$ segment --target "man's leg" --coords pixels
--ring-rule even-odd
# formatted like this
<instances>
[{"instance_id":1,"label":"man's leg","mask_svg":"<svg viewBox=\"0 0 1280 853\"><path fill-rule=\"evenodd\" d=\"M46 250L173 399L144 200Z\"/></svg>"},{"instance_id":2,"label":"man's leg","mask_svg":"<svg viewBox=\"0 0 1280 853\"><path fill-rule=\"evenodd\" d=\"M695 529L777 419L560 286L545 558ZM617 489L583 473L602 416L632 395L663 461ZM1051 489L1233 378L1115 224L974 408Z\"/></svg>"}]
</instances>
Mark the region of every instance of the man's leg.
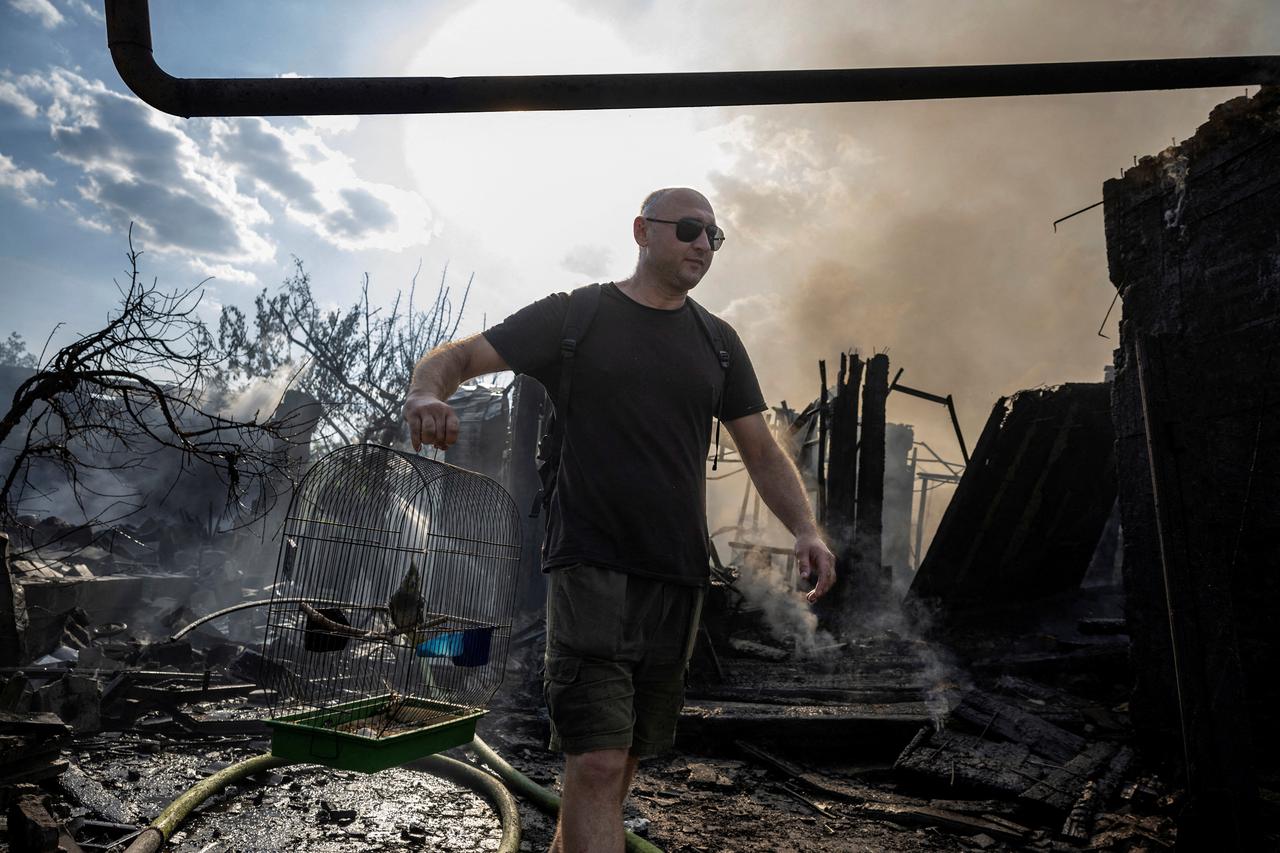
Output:
<instances>
[{"instance_id":1,"label":"man's leg","mask_svg":"<svg viewBox=\"0 0 1280 853\"><path fill-rule=\"evenodd\" d=\"M624 849L624 837L621 816L621 807L628 793L638 760L625 749L603 749L575 755L567 754L557 830L550 853L621 853Z\"/></svg>"}]
</instances>

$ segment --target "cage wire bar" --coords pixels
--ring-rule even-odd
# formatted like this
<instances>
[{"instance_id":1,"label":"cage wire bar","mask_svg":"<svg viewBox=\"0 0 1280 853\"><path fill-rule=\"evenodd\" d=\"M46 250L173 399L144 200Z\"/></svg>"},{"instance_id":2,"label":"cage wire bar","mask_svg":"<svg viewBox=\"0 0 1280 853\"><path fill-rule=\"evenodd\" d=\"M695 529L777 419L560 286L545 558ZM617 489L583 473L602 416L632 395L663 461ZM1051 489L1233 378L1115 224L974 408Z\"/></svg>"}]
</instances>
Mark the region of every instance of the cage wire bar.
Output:
<instances>
[{"instance_id":1,"label":"cage wire bar","mask_svg":"<svg viewBox=\"0 0 1280 853\"><path fill-rule=\"evenodd\" d=\"M481 711L501 683L509 644L520 551L520 518L512 499L496 482L473 472L378 445L366 444L337 449L316 463L296 489L284 526L264 645L262 684L276 692L270 707L271 720L294 719L306 712L344 710L352 712L314 718L319 726L376 740ZM398 595L416 604L414 618L394 618L392 601Z\"/></svg>"}]
</instances>

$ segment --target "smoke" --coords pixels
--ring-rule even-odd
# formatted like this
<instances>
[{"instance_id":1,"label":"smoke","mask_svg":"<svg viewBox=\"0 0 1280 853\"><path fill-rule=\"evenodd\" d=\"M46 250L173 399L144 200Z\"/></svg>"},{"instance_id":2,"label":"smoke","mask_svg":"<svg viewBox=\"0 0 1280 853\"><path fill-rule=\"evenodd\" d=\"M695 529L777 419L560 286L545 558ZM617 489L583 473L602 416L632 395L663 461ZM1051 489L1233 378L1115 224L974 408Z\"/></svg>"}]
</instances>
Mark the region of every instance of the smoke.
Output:
<instances>
[{"instance_id":1,"label":"smoke","mask_svg":"<svg viewBox=\"0 0 1280 853\"><path fill-rule=\"evenodd\" d=\"M287 363L279 366L269 376L255 378L242 389L229 395L221 403L219 414L223 417L231 420L242 421L262 420L275 412L283 400L285 393L291 386L295 386L300 377L298 367Z\"/></svg>"},{"instance_id":2,"label":"smoke","mask_svg":"<svg viewBox=\"0 0 1280 853\"><path fill-rule=\"evenodd\" d=\"M1197 91L742 108L705 111L702 121L724 135L722 162L707 191L729 236L697 297L735 324L754 359L768 401L813 399L818 391L816 361L849 349L886 351L909 385L954 396L970 444L997 397L1025 388L1068 381L1098 381L1111 357L1118 311L1097 334L1115 292L1108 279L1100 208L1051 229L1053 220L1101 199L1102 184L1142 154L1153 153L1194 132L1213 106L1241 91ZM770 4L711 0L694 16L673 0L657 0L638 9L625 3L628 38L688 70L862 67L1057 61L1268 53L1280 35L1280 20L1263 0L1214 3L1012 0L871 2ZM953 458L959 454L944 410L892 395L889 419L916 425L918 436ZM582 11L616 21L623 3L593 0ZM677 33L664 22L683 21Z\"/></svg>"},{"instance_id":3,"label":"smoke","mask_svg":"<svg viewBox=\"0 0 1280 853\"><path fill-rule=\"evenodd\" d=\"M735 589L742 593L749 606L760 609L765 622L775 640L784 645L793 645L798 656L809 656L836 645L835 639L828 633L819 629L816 615L801 593L794 589L784 571L776 568L766 554L755 554L747 558L740 576L735 584Z\"/></svg>"}]
</instances>

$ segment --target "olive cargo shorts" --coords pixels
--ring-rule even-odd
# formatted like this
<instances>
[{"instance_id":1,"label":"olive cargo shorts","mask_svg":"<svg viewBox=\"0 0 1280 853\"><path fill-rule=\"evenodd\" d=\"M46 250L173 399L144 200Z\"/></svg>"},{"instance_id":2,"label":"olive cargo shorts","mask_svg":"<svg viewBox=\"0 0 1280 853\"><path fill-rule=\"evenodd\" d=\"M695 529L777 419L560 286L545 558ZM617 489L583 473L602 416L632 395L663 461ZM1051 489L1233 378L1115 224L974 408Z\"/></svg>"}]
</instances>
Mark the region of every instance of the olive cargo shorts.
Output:
<instances>
[{"instance_id":1,"label":"olive cargo shorts","mask_svg":"<svg viewBox=\"0 0 1280 853\"><path fill-rule=\"evenodd\" d=\"M620 747L637 756L657 755L673 746L677 720L684 701L686 667L694 646L703 593L700 587L682 586L584 564L578 564L549 572L547 590L547 642L545 660L544 691L551 722L550 749L573 754Z\"/></svg>"}]
</instances>

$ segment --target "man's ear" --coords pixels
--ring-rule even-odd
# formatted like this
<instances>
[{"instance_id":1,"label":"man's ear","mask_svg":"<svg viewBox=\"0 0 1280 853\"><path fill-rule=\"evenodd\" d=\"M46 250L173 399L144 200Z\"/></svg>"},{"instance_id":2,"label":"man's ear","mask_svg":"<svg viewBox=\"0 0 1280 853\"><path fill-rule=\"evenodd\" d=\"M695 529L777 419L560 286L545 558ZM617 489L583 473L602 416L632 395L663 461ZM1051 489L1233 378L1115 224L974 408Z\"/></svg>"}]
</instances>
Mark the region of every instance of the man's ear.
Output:
<instances>
[{"instance_id":1,"label":"man's ear","mask_svg":"<svg viewBox=\"0 0 1280 853\"><path fill-rule=\"evenodd\" d=\"M647 228L648 224L643 216L637 216L633 221L633 237L638 246L643 247L647 247L648 239Z\"/></svg>"}]
</instances>

